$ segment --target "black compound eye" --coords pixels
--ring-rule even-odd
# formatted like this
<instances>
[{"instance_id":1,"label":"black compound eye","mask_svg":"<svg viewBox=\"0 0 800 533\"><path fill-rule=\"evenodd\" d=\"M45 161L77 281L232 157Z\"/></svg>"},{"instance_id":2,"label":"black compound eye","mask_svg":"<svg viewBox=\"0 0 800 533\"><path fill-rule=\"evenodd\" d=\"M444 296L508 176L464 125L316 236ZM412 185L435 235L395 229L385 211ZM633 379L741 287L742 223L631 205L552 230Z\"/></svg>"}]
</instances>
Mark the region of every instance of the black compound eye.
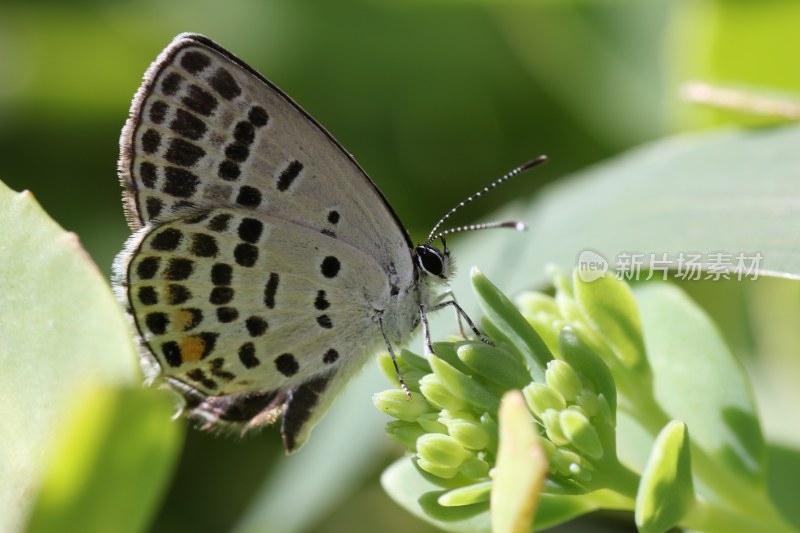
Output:
<instances>
[{"instance_id":1,"label":"black compound eye","mask_svg":"<svg viewBox=\"0 0 800 533\"><path fill-rule=\"evenodd\" d=\"M444 270L444 261L441 251L427 245L419 245L416 249L419 264L424 270L433 275L442 277Z\"/></svg>"}]
</instances>

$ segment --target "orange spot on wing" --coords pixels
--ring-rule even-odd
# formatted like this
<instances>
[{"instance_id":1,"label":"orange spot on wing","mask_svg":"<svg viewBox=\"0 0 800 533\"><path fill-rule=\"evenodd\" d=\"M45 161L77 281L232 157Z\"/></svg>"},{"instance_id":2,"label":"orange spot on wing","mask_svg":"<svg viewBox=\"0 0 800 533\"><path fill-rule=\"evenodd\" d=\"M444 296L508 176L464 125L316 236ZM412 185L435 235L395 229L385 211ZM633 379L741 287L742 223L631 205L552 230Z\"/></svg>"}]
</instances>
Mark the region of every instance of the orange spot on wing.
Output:
<instances>
[{"instance_id":1,"label":"orange spot on wing","mask_svg":"<svg viewBox=\"0 0 800 533\"><path fill-rule=\"evenodd\" d=\"M205 350L205 341L199 337L191 336L193 337L188 337L182 341L180 346L183 362L191 362L200 360Z\"/></svg>"},{"instance_id":2,"label":"orange spot on wing","mask_svg":"<svg viewBox=\"0 0 800 533\"><path fill-rule=\"evenodd\" d=\"M187 326L191 324L193 316L189 311L183 310L177 310L172 313L171 317L171 321L175 330L179 331L184 331Z\"/></svg>"}]
</instances>

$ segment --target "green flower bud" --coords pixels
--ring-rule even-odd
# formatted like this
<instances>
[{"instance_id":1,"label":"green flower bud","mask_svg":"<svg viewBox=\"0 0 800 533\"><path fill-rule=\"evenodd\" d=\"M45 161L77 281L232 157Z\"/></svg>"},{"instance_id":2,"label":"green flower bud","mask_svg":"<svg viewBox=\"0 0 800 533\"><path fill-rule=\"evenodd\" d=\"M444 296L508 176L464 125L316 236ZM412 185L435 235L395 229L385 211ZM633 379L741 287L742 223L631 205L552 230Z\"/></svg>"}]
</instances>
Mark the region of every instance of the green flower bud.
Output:
<instances>
[{"instance_id":1,"label":"green flower bud","mask_svg":"<svg viewBox=\"0 0 800 533\"><path fill-rule=\"evenodd\" d=\"M451 490L441 495L437 500L440 505L446 507L452 507L470 505L489 501L492 487L492 481L481 482Z\"/></svg>"},{"instance_id":2,"label":"green flower bud","mask_svg":"<svg viewBox=\"0 0 800 533\"><path fill-rule=\"evenodd\" d=\"M443 422L447 427L447 433L467 449L480 450L486 448L490 441L489 434L481 423L466 419L444 419Z\"/></svg>"},{"instance_id":3,"label":"green flower bud","mask_svg":"<svg viewBox=\"0 0 800 533\"><path fill-rule=\"evenodd\" d=\"M554 355L558 354L558 333L560 330L560 325L564 322L560 319L556 320L553 316L542 313L532 315L524 315L529 324L537 331L547 347Z\"/></svg>"},{"instance_id":4,"label":"green flower bud","mask_svg":"<svg viewBox=\"0 0 800 533\"><path fill-rule=\"evenodd\" d=\"M416 449L416 440L427 431L418 424L399 420L394 420L386 423L386 431L393 440L403 446L407 449L412 451Z\"/></svg>"},{"instance_id":5,"label":"green flower bud","mask_svg":"<svg viewBox=\"0 0 800 533\"><path fill-rule=\"evenodd\" d=\"M421 469L435 476L445 479L452 479L458 472L458 467L447 467L439 465L418 457L416 463Z\"/></svg>"},{"instance_id":6,"label":"green flower bud","mask_svg":"<svg viewBox=\"0 0 800 533\"><path fill-rule=\"evenodd\" d=\"M438 413L429 413L417 418L416 421L426 432L433 433L439 433L446 434L448 431L446 426L440 421L440 417Z\"/></svg>"},{"instance_id":7,"label":"green flower bud","mask_svg":"<svg viewBox=\"0 0 800 533\"><path fill-rule=\"evenodd\" d=\"M608 401L602 393L598 395L599 414L601 418L607 422L613 427L615 426L615 418Z\"/></svg>"},{"instance_id":8,"label":"green flower bud","mask_svg":"<svg viewBox=\"0 0 800 533\"><path fill-rule=\"evenodd\" d=\"M484 460L471 454L462 464L459 470L460 473L469 478L483 478L487 476L489 471L489 464Z\"/></svg>"},{"instance_id":9,"label":"green flower bud","mask_svg":"<svg viewBox=\"0 0 800 533\"><path fill-rule=\"evenodd\" d=\"M560 315L557 305L553 297L538 292L526 291L517 296L514 301L517 306L524 315L529 315L546 314L554 317Z\"/></svg>"},{"instance_id":10,"label":"green flower bud","mask_svg":"<svg viewBox=\"0 0 800 533\"><path fill-rule=\"evenodd\" d=\"M442 382L442 380L436 374L429 374L420 380L420 391L429 402L440 409L448 409L459 410L468 407L467 403L459 398L455 397Z\"/></svg>"},{"instance_id":11,"label":"green flower bud","mask_svg":"<svg viewBox=\"0 0 800 533\"><path fill-rule=\"evenodd\" d=\"M492 416L487 413L483 413L480 418L480 421L486 429L489 436L490 440L486 447L486 450L492 453L496 453L498 445L498 430L499 432L497 421Z\"/></svg>"},{"instance_id":12,"label":"green flower bud","mask_svg":"<svg viewBox=\"0 0 800 533\"><path fill-rule=\"evenodd\" d=\"M541 419L546 431L548 437L556 446L567 446L570 442L569 440L565 435L560 427L559 412L554 409L548 409L542 413Z\"/></svg>"},{"instance_id":13,"label":"green flower bud","mask_svg":"<svg viewBox=\"0 0 800 533\"><path fill-rule=\"evenodd\" d=\"M583 466L576 463L572 463L569 468L572 479L584 483L589 482L592 478L592 474L588 469Z\"/></svg>"},{"instance_id":14,"label":"green flower bud","mask_svg":"<svg viewBox=\"0 0 800 533\"><path fill-rule=\"evenodd\" d=\"M374 404L378 409L392 417L401 420L409 422L415 422L418 417L422 415L434 411L426 400L416 393L410 400L403 391L398 389L391 389L374 394L372 399Z\"/></svg>"},{"instance_id":15,"label":"green flower bud","mask_svg":"<svg viewBox=\"0 0 800 533\"><path fill-rule=\"evenodd\" d=\"M547 383L556 390L569 402L574 402L582 388L580 379L570 365L562 360L553 360L547 363L547 369L545 374Z\"/></svg>"},{"instance_id":16,"label":"green flower bud","mask_svg":"<svg viewBox=\"0 0 800 533\"><path fill-rule=\"evenodd\" d=\"M603 456L604 451L598 435L588 418L584 414L573 408L569 408L559 412L559 418L560 426L564 434L575 448L585 455L589 457L597 459Z\"/></svg>"},{"instance_id":17,"label":"green flower bud","mask_svg":"<svg viewBox=\"0 0 800 533\"><path fill-rule=\"evenodd\" d=\"M400 355L399 360L404 362L413 367L426 373L430 373L431 369L427 359L416 354L406 349L402 349Z\"/></svg>"},{"instance_id":18,"label":"green flower bud","mask_svg":"<svg viewBox=\"0 0 800 533\"><path fill-rule=\"evenodd\" d=\"M456 440L447 435L433 433L429 433L418 437L416 444L418 458L432 465L446 469L453 469L458 470L469 454Z\"/></svg>"},{"instance_id":19,"label":"green flower bud","mask_svg":"<svg viewBox=\"0 0 800 533\"><path fill-rule=\"evenodd\" d=\"M584 387L580 392L576 400L577 406L581 407L590 418L598 415L601 409L600 402L598 395Z\"/></svg>"},{"instance_id":20,"label":"green flower bud","mask_svg":"<svg viewBox=\"0 0 800 533\"><path fill-rule=\"evenodd\" d=\"M496 412L499 406L499 399L487 389L474 380L469 376L463 373L439 357L433 356L430 360L431 366L434 373L448 389L452 395L472 405L481 411ZM442 406L448 409L449 406Z\"/></svg>"},{"instance_id":21,"label":"green flower bud","mask_svg":"<svg viewBox=\"0 0 800 533\"><path fill-rule=\"evenodd\" d=\"M527 368L517 356L505 350L489 346L482 342L472 342L461 345L457 350L457 354L460 360L471 370L492 382L504 388L504 390L521 388L531 381L531 377Z\"/></svg>"},{"instance_id":22,"label":"green flower bud","mask_svg":"<svg viewBox=\"0 0 800 533\"><path fill-rule=\"evenodd\" d=\"M549 409L553 409L559 411L566 408L566 402L563 396L552 387L545 384L537 383L529 383L522 391L528 406L535 416L541 419L544 412Z\"/></svg>"},{"instance_id":23,"label":"green flower bud","mask_svg":"<svg viewBox=\"0 0 800 533\"><path fill-rule=\"evenodd\" d=\"M571 477L574 469L573 465L581 466L582 458L577 454L568 450L558 449L551 457L551 471L554 471L566 477Z\"/></svg>"}]
</instances>

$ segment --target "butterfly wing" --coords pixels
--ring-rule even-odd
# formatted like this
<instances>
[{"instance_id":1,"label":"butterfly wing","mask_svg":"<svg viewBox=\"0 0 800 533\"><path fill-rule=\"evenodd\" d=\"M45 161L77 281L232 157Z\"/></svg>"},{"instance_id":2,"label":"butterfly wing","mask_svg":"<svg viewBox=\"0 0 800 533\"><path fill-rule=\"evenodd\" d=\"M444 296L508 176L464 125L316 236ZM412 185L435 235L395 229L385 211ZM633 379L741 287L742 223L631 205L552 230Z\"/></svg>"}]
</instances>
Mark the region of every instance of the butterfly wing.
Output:
<instances>
[{"instance_id":1,"label":"butterfly wing","mask_svg":"<svg viewBox=\"0 0 800 533\"><path fill-rule=\"evenodd\" d=\"M146 73L144 82L134 99L129 119L122 133L119 169L125 192L126 215L130 226L135 230L151 221L188 208L221 205L240 205L330 235L375 257L387 272L399 273L393 283L399 287L411 284L411 243L399 220L376 186L333 138L286 95L244 63L205 37L182 33L166 48Z\"/></svg>"},{"instance_id":2,"label":"butterfly wing","mask_svg":"<svg viewBox=\"0 0 800 533\"><path fill-rule=\"evenodd\" d=\"M282 415L284 441L289 452L298 448L339 389L381 339L376 317L391 295L410 292L415 282L409 237L381 193L337 142L283 93L241 61L203 36L185 34L178 36L150 67L136 96L121 139L120 177L124 187L127 220L136 232L117 261L118 293L130 310L143 344L145 369L168 380L186 399L186 409L193 416L216 426L250 427L271 422Z\"/></svg>"},{"instance_id":3,"label":"butterfly wing","mask_svg":"<svg viewBox=\"0 0 800 533\"><path fill-rule=\"evenodd\" d=\"M126 282L120 286L139 334L152 376L163 375L180 390L202 399L191 408L196 418L235 426L274 421L274 413L266 421L259 418L279 407L296 412L284 418L284 439L294 448L322 413L335 392L374 350L381 338L376 312L388 298L390 288L385 274L374 258L332 237L274 217L235 208L218 208L194 211L158 224L150 224L130 238L124 256L129 262L117 266ZM211 397L227 398L223 400L207 400Z\"/></svg>"}]
</instances>

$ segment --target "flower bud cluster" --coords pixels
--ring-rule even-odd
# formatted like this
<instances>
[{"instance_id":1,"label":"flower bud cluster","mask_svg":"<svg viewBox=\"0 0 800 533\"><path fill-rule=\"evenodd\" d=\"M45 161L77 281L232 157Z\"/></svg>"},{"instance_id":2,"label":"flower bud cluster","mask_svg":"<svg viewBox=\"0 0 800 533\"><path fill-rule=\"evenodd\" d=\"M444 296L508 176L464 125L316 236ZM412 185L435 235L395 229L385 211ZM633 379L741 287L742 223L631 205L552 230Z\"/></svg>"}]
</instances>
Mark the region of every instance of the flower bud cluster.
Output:
<instances>
[{"instance_id":1,"label":"flower bud cluster","mask_svg":"<svg viewBox=\"0 0 800 533\"><path fill-rule=\"evenodd\" d=\"M596 381L592 371L601 361L578 338L559 313L555 298L530 292L522 306L530 311L536 303L537 310L522 317L513 307L502 312L514 312L532 337L541 331L541 340L549 351L545 364L533 369L538 361L524 355L532 342L498 341L494 347L474 340L434 344L434 353L425 358L403 349L396 360L412 396L410 400L399 387L376 394L373 399L376 407L396 419L387 424L387 433L414 455L414 462L419 469L442 480L449 489L439 500L440 505L465 505L489 500L498 445L497 413L502 395L513 388L522 391L531 415L531 423L537 427L549 462L548 490L559 493L583 493L598 487L592 481L599 464L609 456L607 448L614 445L613 432L616 404L613 382ZM385 374L398 385L393 363L387 353L380 360ZM501 331L495 324L484 321L486 331ZM544 376L543 380L534 380L533 375Z\"/></svg>"}]
</instances>

